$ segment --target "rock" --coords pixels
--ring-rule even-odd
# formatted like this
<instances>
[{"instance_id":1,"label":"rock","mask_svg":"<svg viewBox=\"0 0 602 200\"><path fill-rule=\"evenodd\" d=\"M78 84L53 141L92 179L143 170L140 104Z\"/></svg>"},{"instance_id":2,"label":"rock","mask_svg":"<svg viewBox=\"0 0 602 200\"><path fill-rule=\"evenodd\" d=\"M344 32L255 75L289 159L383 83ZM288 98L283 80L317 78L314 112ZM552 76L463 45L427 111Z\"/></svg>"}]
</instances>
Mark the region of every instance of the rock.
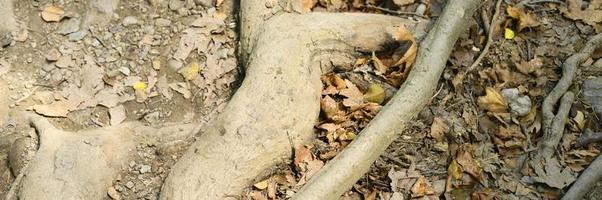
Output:
<instances>
[{"instance_id":1,"label":"rock","mask_svg":"<svg viewBox=\"0 0 602 200\"><path fill-rule=\"evenodd\" d=\"M52 64L46 64L42 66L42 70L46 72L50 72L55 69L55 66Z\"/></svg>"},{"instance_id":2,"label":"rock","mask_svg":"<svg viewBox=\"0 0 602 200\"><path fill-rule=\"evenodd\" d=\"M504 98L509 105L512 113L518 116L524 116L528 114L530 112L531 108L531 101L529 97L530 96L525 96L518 94L520 93L518 89L516 88L508 88L510 89L505 89L501 91L501 93Z\"/></svg>"},{"instance_id":3,"label":"rock","mask_svg":"<svg viewBox=\"0 0 602 200\"><path fill-rule=\"evenodd\" d=\"M151 172L151 166L149 165L141 165L140 168L139 172L142 174L146 173Z\"/></svg>"},{"instance_id":4,"label":"rock","mask_svg":"<svg viewBox=\"0 0 602 200\"><path fill-rule=\"evenodd\" d=\"M116 200L120 200L120 196L116 189L113 187L109 187L108 190L107 194L108 194L111 199Z\"/></svg>"},{"instance_id":5,"label":"rock","mask_svg":"<svg viewBox=\"0 0 602 200\"><path fill-rule=\"evenodd\" d=\"M52 61L50 62L56 61L61 57L61 53L56 49L52 49L48 52L47 52L45 56L47 61Z\"/></svg>"},{"instance_id":6,"label":"rock","mask_svg":"<svg viewBox=\"0 0 602 200\"><path fill-rule=\"evenodd\" d=\"M157 20L156 18L155 24L156 26L161 27L166 27L171 25L171 21L167 19L159 18Z\"/></svg>"},{"instance_id":7,"label":"rock","mask_svg":"<svg viewBox=\"0 0 602 200\"><path fill-rule=\"evenodd\" d=\"M86 29L82 30L80 30L76 32L70 33L68 36L68 40L71 41L78 41L82 39L88 34L88 30Z\"/></svg>"},{"instance_id":8,"label":"rock","mask_svg":"<svg viewBox=\"0 0 602 200\"><path fill-rule=\"evenodd\" d=\"M139 22L137 18L133 16L128 16L123 19L122 23L124 26L128 26L138 24Z\"/></svg>"},{"instance_id":9,"label":"rock","mask_svg":"<svg viewBox=\"0 0 602 200\"><path fill-rule=\"evenodd\" d=\"M67 35L76 32L80 29L81 19L79 18L71 18L60 25L57 31L57 33L64 35Z\"/></svg>"},{"instance_id":10,"label":"rock","mask_svg":"<svg viewBox=\"0 0 602 200\"><path fill-rule=\"evenodd\" d=\"M1 39L0 37L0 47L5 47L9 46L12 42L13 41L12 34L9 32L7 32L2 35L0 35Z\"/></svg>"},{"instance_id":11,"label":"rock","mask_svg":"<svg viewBox=\"0 0 602 200\"><path fill-rule=\"evenodd\" d=\"M170 9L174 11L179 10L179 9L184 7L186 5L186 1L182 0L170 0L168 5Z\"/></svg>"},{"instance_id":12,"label":"rock","mask_svg":"<svg viewBox=\"0 0 602 200\"><path fill-rule=\"evenodd\" d=\"M602 115L602 76L599 76L594 78L585 80L583 84L583 96L586 102L590 104L594 109L597 113Z\"/></svg>"},{"instance_id":13,"label":"rock","mask_svg":"<svg viewBox=\"0 0 602 200\"><path fill-rule=\"evenodd\" d=\"M130 189L132 189L135 185L132 181L128 181L126 184L126 187Z\"/></svg>"}]
</instances>

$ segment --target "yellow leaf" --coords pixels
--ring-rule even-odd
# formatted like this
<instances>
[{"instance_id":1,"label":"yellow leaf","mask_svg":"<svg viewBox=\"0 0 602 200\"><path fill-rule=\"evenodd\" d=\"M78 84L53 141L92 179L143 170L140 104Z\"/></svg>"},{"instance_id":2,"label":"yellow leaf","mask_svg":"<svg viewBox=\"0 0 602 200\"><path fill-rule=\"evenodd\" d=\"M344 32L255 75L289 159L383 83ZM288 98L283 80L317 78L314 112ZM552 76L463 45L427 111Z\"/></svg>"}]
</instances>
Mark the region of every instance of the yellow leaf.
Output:
<instances>
[{"instance_id":1,"label":"yellow leaf","mask_svg":"<svg viewBox=\"0 0 602 200\"><path fill-rule=\"evenodd\" d=\"M304 14L305 13L310 12L312 8L316 5L318 1L316 0L301 0L301 2Z\"/></svg>"},{"instance_id":2,"label":"yellow leaf","mask_svg":"<svg viewBox=\"0 0 602 200\"><path fill-rule=\"evenodd\" d=\"M478 103L481 108L488 110L492 112L497 113L505 112L507 108L507 103L504 99L499 92L492 88L488 87L487 89L486 87L486 95L478 98Z\"/></svg>"},{"instance_id":3,"label":"yellow leaf","mask_svg":"<svg viewBox=\"0 0 602 200\"><path fill-rule=\"evenodd\" d=\"M459 165L456 160L453 160L448 167L448 175L451 177L456 180L461 178L462 176L462 171Z\"/></svg>"},{"instance_id":4,"label":"yellow leaf","mask_svg":"<svg viewBox=\"0 0 602 200\"><path fill-rule=\"evenodd\" d=\"M45 7L41 14L41 18L42 17L44 21L49 22L56 22L60 21L61 18L64 13L65 13L64 10L58 7L54 6L47 6L49 7Z\"/></svg>"},{"instance_id":5,"label":"yellow leaf","mask_svg":"<svg viewBox=\"0 0 602 200\"><path fill-rule=\"evenodd\" d=\"M142 90L146 89L147 85L146 87L146 83L138 81L139 82L135 82L132 86L134 90Z\"/></svg>"},{"instance_id":6,"label":"yellow leaf","mask_svg":"<svg viewBox=\"0 0 602 200\"><path fill-rule=\"evenodd\" d=\"M191 80L195 79L198 74L200 70L198 62L193 62L191 63L185 67L180 70L180 74L187 80Z\"/></svg>"},{"instance_id":7,"label":"yellow leaf","mask_svg":"<svg viewBox=\"0 0 602 200\"><path fill-rule=\"evenodd\" d=\"M380 104L382 104L385 98L385 92L383 88L380 85L376 84L371 84L368 89L368 90L364 95L364 100L370 102Z\"/></svg>"},{"instance_id":8,"label":"yellow leaf","mask_svg":"<svg viewBox=\"0 0 602 200\"><path fill-rule=\"evenodd\" d=\"M262 190L268 187L268 180L270 179L266 179L266 180L261 181L253 185L256 188L260 190Z\"/></svg>"},{"instance_id":9,"label":"yellow leaf","mask_svg":"<svg viewBox=\"0 0 602 200\"><path fill-rule=\"evenodd\" d=\"M514 39L515 35L514 31L512 29L506 28L505 27L504 35L505 39L512 40L510 39Z\"/></svg>"}]
</instances>

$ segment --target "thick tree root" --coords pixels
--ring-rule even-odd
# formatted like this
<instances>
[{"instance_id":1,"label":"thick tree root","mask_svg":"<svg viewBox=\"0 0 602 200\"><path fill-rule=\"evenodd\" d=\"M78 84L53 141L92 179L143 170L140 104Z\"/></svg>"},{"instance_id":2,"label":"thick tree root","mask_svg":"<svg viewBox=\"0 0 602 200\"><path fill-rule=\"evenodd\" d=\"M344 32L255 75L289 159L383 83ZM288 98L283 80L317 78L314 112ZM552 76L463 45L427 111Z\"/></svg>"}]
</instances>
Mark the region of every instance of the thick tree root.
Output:
<instances>
[{"instance_id":1,"label":"thick tree root","mask_svg":"<svg viewBox=\"0 0 602 200\"><path fill-rule=\"evenodd\" d=\"M351 13L341 14L314 13L305 15L291 14L282 14L272 17L264 23L260 17L261 23L254 23L255 27L251 33L243 31L241 40L253 43L241 52L246 55L247 70L245 79L225 109L207 129L201 131L201 135L172 169L162 188L161 199L221 199L238 195L247 187L267 172L269 168L280 162L290 158L294 147L308 142L313 136L313 126L319 115L319 102L321 91L320 75L328 69L321 66L324 56L333 52L378 51L395 42L390 34L387 34L387 28L403 25L419 33L422 29L414 29L416 22L388 16ZM249 26L245 23L245 2L265 8L265 3L243 1L243 27Z\"/></svg>"},{"instance_id":2,"label":"thick tree root","mask_svg":"<svg viewBox=\"0 0 602 200\"><path fill-rule=\"evenodd\" d=\"M157 129L145 126L139 123L126 123L116 126L98 129L80 131L76 133L64 131L57 129L42 117L28 114L28 119L38 133L40 146L34 157L19 174L20 182L16 182L17 189L12 188L13 194L17 194L18 199L103 199L106 195L106 190L110 185L122 166L128 162L131 155L137 144L144 138L154 137L163 143L186 136L193 136L196 125L191 124L168 127Z\"/></svg>"},{"instance_id":3,"label":"thick tree root","mask_svg":"<svg viewBox=\"0 0 602 200\"><path fill-rule=\"evenodd\" d=\"M356 139L325 166L301 189L293 199L305 200L312 199L338 199L342 193L352 187L363 174L368 171L369 167L396 137L400 135L406 125L427 103L436 90L436 86L454 44L465 28L481 1L477 0L451 0L433 28L429 32L426 38L421 44L416 62L408 78L393 98L359 135Z\"/></svg>"},{"instance_id":4,"label":"thick tree root","mask_svg":"<svg viewBox=\"0 0 602 200\"><path fill-rule=\"evenodd\" d=\"M601 153L590 165L579 177L573 184L567 192L562 198L562 200L567 200L582 199L597 182L602 179L602 155Z\"/></svg>"}]
</instances>

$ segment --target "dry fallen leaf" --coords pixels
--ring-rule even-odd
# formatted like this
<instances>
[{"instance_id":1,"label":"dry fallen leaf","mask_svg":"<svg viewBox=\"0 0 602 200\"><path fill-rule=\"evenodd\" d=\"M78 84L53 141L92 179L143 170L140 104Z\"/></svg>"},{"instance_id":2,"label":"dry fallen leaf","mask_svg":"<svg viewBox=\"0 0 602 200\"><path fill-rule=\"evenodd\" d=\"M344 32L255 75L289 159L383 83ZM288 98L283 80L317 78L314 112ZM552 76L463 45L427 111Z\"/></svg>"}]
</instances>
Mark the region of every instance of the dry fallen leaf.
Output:
<instances>
[{"instance_id":1,"label":"dry fallen leaf","mask_svg":"<svg viewBox=\"0 0 602 200\"><path fill-rule=\"evenodd\" d=\"M417 44L415 36L413 35L411 31L406 28L406 27L401 26L396 28L393 37L398 41L411 41L412 43L411 45L405 53L393 66L399 66L405 63L405 68L401 69L405 78L406 77L410 70L411 65L413 64L416 58L417 52Z\"/></svg>"},{"instance_id":2,"label":"dry fallen leaf","mask_svg":"<svg viewBox=\"0 0 602 200\"><path fill-rule=\"evenodd\" d=\"M41 14L42 19L47 22L56 22L60 21L64 13L65 13L64 10L58 7L54 6L49 6L45 7Z\"/></svg>"},{"instance_id":3,"label":"dry fallen leaf","mask_svg":"<svg viewBox=\"0 0 602 200\"><path fill-rule=\"evenodd\" d=\"M565 16L571 19L576 20L581 20L587 24L592 25L598 31L600 31L600 24L602 21L602 0L594 0L590 1L589 5L586 9L582 10L582 0L567 0L568 8L562 7L561 6L561 10Z\"/></svg>"},{"instance_id":4,"label":"dry fallen leaf","mask_svg":"<svg viewBox=\"0 0 602 200\"><path fill-rule=\"evenodd\" d=\"M518 27L517 26L519 32L525 28L531 27L535 27L540 25L540 23L523 9L521 8L515 8L511 6L508 6L506 10L509 16L513 18L519 20Z\"/></svg>"},{"instance_id":5,"label":"dry fallen leaf","mask_svg":"<svg viewBox=\"0 0 602 200\"><path fill-rule=\"evenodd\" d=\"M349 80L345 80L345 81L347 88L341 90L340 93L343 96L348 97L343 100L343 105L351 109L352 110L356 110L360 108L363 103L364 97L363 98L363 93L350 81Z\"/></svg>"},{"instance_id":6,"label":"dry fallen leaf","mask_svg":"<svg viewBox=\"0 0 602 200\"><path fill-rule=\"evenodd\" d=\"M386 73L388 66L385 65L375 54L375 52L372 52L372 56L371 59L374 66L378 72L382 74Z\"/></svg>"},{"instance_id":7,"label":"dry fallen leaf","mask_svg":"<svg viewBox=\"0 0 602 200\"><path fill-rule=\"evenodd\" d=\"M497 113L505 112L507 108L507 104L505 100L498 91L492 88L488 87L487 89L486 87L486 95L478 98L478 105L482 108L492 112Z\"/></svg>"},{"instance_id":8,"label":"dry fallen leaf","mask_svg":"<svg viewBox=\"0 0 602 200\"><path fill-rule=\"evenodd\" d=\"M371 84L368 89L366 93L364 95L364 100L370 102L374 103L381 104L384 102L385 96L385 92L383 88L378 84Z\"/></svg>"},{"instance_id":9,"label":"dry fallen leaf","mask_svg":"<svg viewBox=\"0 0 602 200\"><path fill-rule=\"evenodd\" d=\"M442 142L444 139L445 134L450 128L446 120L441 117L435 117L431 126L430 132L430 136L436 140L438 142Z\"/></svg>"},{"instance_id":10,"label":"dry fallen leaf","mask_svg":"<svg viewBox=\"0 0 602 200\"><path fill-rule=\"evenodd\" d=\"M424 176L420 176L414 184L411 189L411 194L412 198L419 197L428 196L426 195L431 195L435 194L435 192L433 188L430 185Z\"/></svg>"},{"instance_id":11,"label":"dry fallen leaf","mask_svg":"<svg viewBox=\"0 0 602 200\"><path fill-rule=\"evenodd\" d=\"M268 180L270 179L265 179L267 180L264 180L254 184L253 186L258 189L261 190L266 189L268 186Z\"/></svg>"}]
</instances>

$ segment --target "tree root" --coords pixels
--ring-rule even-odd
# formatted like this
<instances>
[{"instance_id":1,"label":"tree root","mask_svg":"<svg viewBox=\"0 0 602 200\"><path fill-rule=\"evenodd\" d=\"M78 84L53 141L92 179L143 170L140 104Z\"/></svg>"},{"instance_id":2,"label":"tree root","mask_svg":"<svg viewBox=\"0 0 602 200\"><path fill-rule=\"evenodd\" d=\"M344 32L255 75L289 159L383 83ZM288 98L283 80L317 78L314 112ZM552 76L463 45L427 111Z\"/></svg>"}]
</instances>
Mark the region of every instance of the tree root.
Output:
<instances>
[{"instance_id":1,"label":"tree root","mask_svg":"<svg viewBox=\"0 0 602 200\"><path fill-rule=\"evenodd\" d=\"M245 79L224 110L201 134L199 138L173 167L162 188L161 199L221 199L231 196L237 196L247 187L260 178L273 166L290 158L293 147L307 143L313 136L313 126L319 115L319 103L321 92L320 76L329 69L321 67L323 55L335 52L354 52L358 50L368 52L384 50L389 45L396 43L386 29L403 24L420 36L421 28L414 29L416 22L383 15L348 13L333 14L329 13L294 14L286 13L274 16L264 22L266 7L264 3L241 1L242 17L241 38L243 59L247 68Z\"/></svg>"},{"instance_id":2,"label":"tree root","mask_svg":"<svg viewBox=\"0 0 602 200\"><path fill-rule=\"evenodd\" d=\"M568 119L569 112L575 97L571 91L567 92L572 83L576 75L577 67L591 56L594 50L602 45L602 34L598 34L590 39L581 51L569 57L563 64L563 70L562 77L552 91L546 97L543 102L542 108L543 122L543 135L538 144L538 150L532 155L527 163L534 171L537 176L533 177L536 181L545 183L552 187L560 188L564 187L572 182L572 175L566 173L566 168L560 175L560 166L557 159L553 158L556 148L560 141L564 133L564 129ZM559 99L561 101L556 114L553 113L553 109ZM549 167L554 167L555 170L550 170Z\"/></svg>"},{"instance_id":3,"label":"tree root","mask_svg":"<svg viewBox=\"0 0 602 200\"><path fill-rule=\"evenodd\" d=\"M192 136L197 125L189 124L162 128L158 129L145 126L139 123L126 123L116 126L98 129L80 131L76 133L59 130L42 117L26 113L27 118L38 133L40 146L36 154L21 171L15 184L11 191L12 196L16 195L20 199L102 199L106 194L106 190L123 165L128 162L133 150L139 142L148 137L154 137L163 144L185 136ZM173 137L165 137L169 135L176 135Z\"/></svg>"},{"instance_id":4,"label":"tree root","mask_svg":"<svg viewBox=\"0 0 602 200\"><path fill-rule=\"evenodd\" d=\"M602 179L602 155L601 153L590 165L579 177L573 184L567 192L562 198L562 200L582 199L589 191L595 184L598 181Z\"/></svg>"},{"instance_id":5,"label":"tree root","mask_svg":"<svg viewBox=\"0 0 602 200\"><path fill-rule=\"evenodd\" d=\"M333 159L326 164L292 199L337 199L345 191L352 187L363 174L368 171L369 167L396 137L401 134L407 122L414 118L417 114L426 104L436 90L436 85L445 66L446 62L455 42L466 27L474 12L481 1L477 0L451 0L435 25L421 44L416 62L408 78L393 98L359 135L356 139Z\"/></svg>"}]
</instances>

